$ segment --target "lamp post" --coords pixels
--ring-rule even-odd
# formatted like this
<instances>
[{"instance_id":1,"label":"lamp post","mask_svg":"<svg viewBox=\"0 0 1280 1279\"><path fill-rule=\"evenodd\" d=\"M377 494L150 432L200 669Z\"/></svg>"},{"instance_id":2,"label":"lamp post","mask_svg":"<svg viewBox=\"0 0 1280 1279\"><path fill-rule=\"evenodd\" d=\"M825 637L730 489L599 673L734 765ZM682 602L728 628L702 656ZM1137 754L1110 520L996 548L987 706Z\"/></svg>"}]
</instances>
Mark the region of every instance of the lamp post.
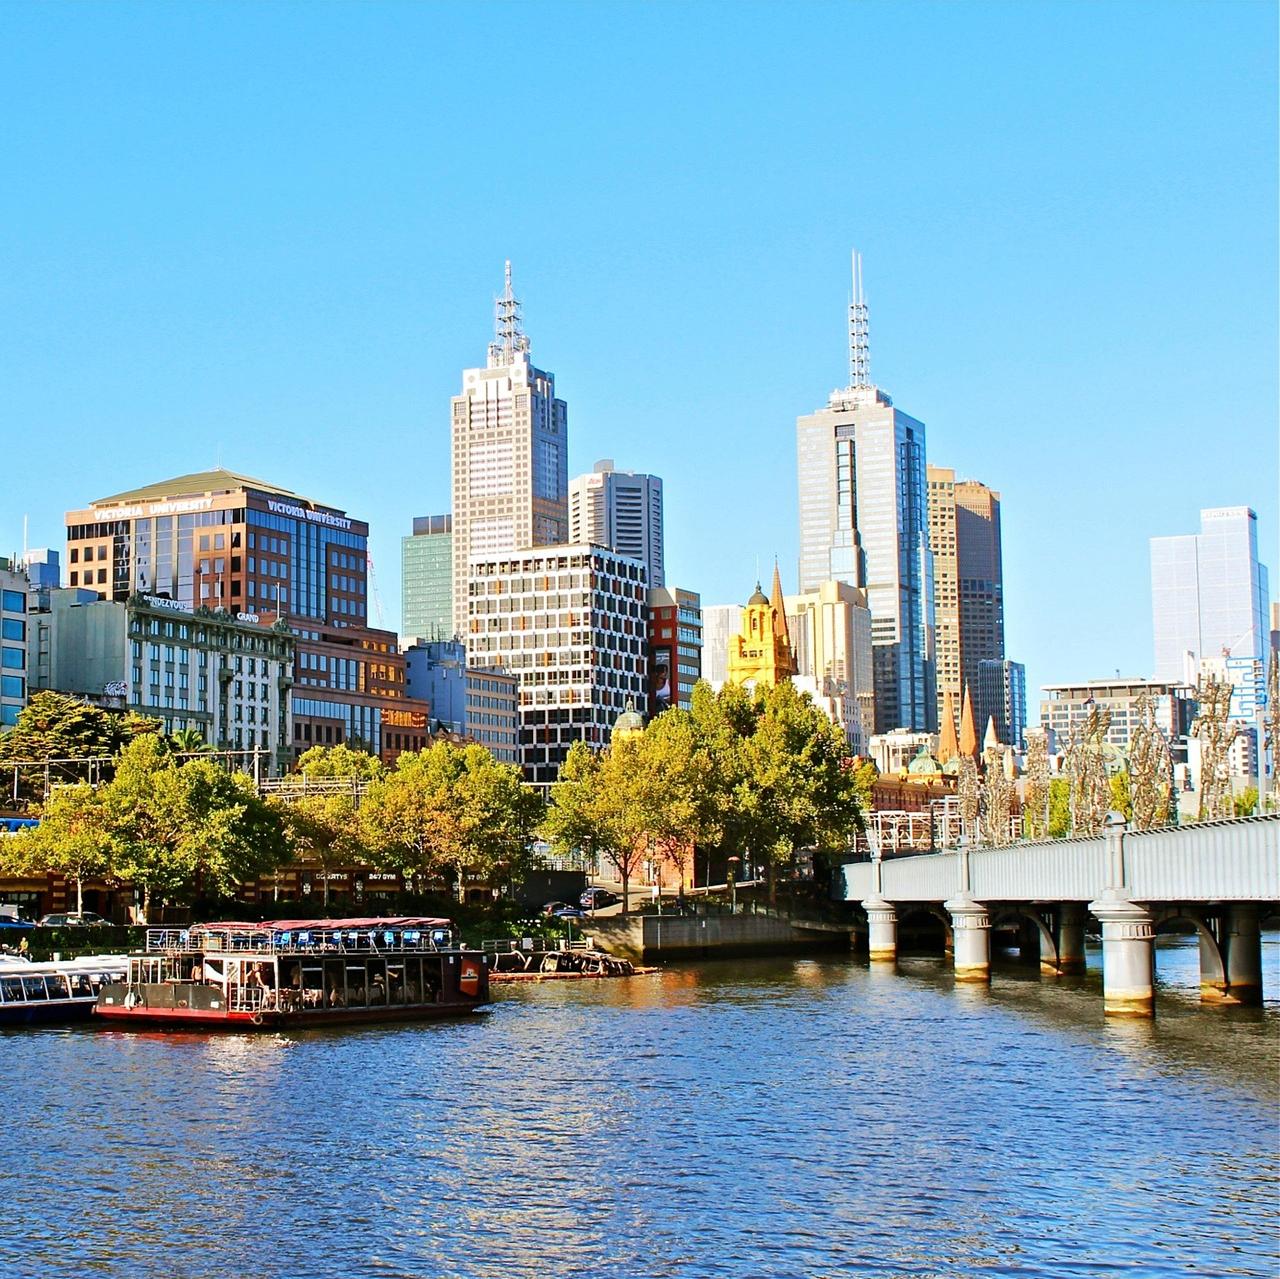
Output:
<instances>
[{"instance_id":1,"label":"lamp post","mask_svg":"<svg viewBox=\"0 0 1280 1279\"><path fill-rule=\"evenodd\" d=\"M728 879L731 892L731 914L736 915L736 871L741 859L735 854L727 858L728 874Z\"/></svg>"}]
</instances>

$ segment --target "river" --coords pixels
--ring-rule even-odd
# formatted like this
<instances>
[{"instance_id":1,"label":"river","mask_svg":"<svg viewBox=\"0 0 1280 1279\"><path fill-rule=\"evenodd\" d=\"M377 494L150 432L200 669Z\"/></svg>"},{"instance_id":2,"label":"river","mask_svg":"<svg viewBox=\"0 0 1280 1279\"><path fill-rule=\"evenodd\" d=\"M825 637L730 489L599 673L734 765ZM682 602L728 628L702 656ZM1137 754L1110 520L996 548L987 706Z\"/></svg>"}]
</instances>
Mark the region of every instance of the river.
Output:
<instances>
[{"instance_id":1,"label":"river","mask_svg":"<svg viewBox=\"0 0 1280 1279\"><path fill-rule=\"evenodd\" d=\"M1104 1021L1097 972L1066 982L1002 967L989 990L955 987L940 961L912 958L888 973L846 957L721 962L622 981L503 986L491 1011L447 1024L244 1038L141 1034L90 1028L10 1031L1 1036L0 1108L7 1135L0 1273L27 1276L204 1276L297 1279L318 1276L652 1279L815 1279L820 1276L1276 1276L1280 1148L1280 938L1265 942L1266 1009L1200 1010L1194 940L1161 945L1159 1015L1154 1023Z\"/></svg>"}]
</instances>

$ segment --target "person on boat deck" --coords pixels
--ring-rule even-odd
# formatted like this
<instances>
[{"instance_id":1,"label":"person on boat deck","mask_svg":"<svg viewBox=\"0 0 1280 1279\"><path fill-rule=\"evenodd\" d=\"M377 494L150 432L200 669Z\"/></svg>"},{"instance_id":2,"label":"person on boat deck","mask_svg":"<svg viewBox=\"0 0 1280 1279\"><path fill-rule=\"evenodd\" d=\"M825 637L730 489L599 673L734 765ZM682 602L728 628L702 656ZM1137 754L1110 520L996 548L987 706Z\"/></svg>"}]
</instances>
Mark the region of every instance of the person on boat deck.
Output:
<instances>
[{"instance_id":1,"label":"person on boat deck","mask_svg":"<svg viewBox=\"0 0 1280 1279\"><path fill-rule=\"evenodd\" d=\"M330 982L328 994L328 1005L332 1007L340 1007L345 1006L345 998L335 979Z\"/></svg>"},{"instance_id":2,"label":"person on boat deck","mask_svg":"<svg viewBox=\"0 0 1280 1279\"><path fill-rule=\"evenodd\" d=\"M382 974L378 973L373 978L370 990L370 997L369 1002L372 1004L385 1004L387 1000L386 988Z\"/></svg>"}]
</instances>

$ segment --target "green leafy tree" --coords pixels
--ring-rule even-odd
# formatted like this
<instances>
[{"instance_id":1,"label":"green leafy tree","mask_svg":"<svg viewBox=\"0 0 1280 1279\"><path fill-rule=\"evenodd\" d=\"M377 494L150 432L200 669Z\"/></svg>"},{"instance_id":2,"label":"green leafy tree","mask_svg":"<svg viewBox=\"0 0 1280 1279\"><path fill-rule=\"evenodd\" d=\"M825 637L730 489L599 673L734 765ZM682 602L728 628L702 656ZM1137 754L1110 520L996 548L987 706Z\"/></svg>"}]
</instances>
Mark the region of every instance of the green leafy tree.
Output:
<instances>
[{"instance_id":1,"label":"green leafy tree","mask_svg":"<svg viewBox=\"0 0 1280 1279\"><path fill-rule=\"evenodd\" d=\"M1112 810L1122 812L1127 822L1132 822L1133 816L1132 793L1131 781L1129 775L1126 771L1118 771L1110 774L1108 781L1110 792Z\"/></svg>"},{"instance_id":2,"label":"green leafy tree","mask_svg":"<svg viewBox=\"0 0 1280 1279\"><path fill-rule=\"evenodd\" d=\"M366 854L359 818L360 794L364 786L383 777L387 771L381 761L371 754L343 744L332 746L314 746L304 753L271 802L284 824L286 836L296 860L318 864L321 869L324 905L329 905L329 877L335 867L362 859Z\"/></svg>"},{"instance_id":3,"label":"green leafy tree","mask_svg":"<svg viewBox=\"0 0 1280 1279\"><path fill-rule=\"evenodd\" d=\"M467 876L495 879L516 876L533 861L529 843L542 807L536 793L523 782L517 767L499 763L485 747L437 741L425 752L400 754L394 769L368 786L360 811L361 826L371 860L405 874L449 873L454 877L459 899L463 901Z\"/></svg>"},{"instance_id":4,"label":"green leafy tree","mask_svg":"<svg viewBox=\"0 0 1280 1279\"><path fill-rule=\"evenodd\" d=\"M1071 781L1064 777L1055 777L1048 782L1048 829L1047 833L1049 838L1064 838L1071 832Z\"/></svg>"},{"instance_id":5,"label":"green leafy tree","mask_svg":"<svg viewBox=\"0 0 1280 1279\"><path fill-rule=\"evenodd\" d=\"M1234 797L1234 814L1238 817L1255 815L1258 805L1258 788L1253 786L1248 786Z\"/></svg>"},{"instance_id":6,"label":"green leafy tree","mask_svg":"<svg viewBox=\"0 0 1280 1279\"><path fill-rule=\"evenodd\" d=\"M83 911L83 879L110 872L113 848L105 822L101 791L85 782L54 788L40 810L40 824L23 832L11 841L16 862L23 870L54 871L75 881L76 888L76 911Z\"/></svg>"},{"instance_id":7,"label":"green leafy tree","mask_svg":"<svg viewBox=\"0 0 1280 1279\"><path fill-rule=\"evenodd\" d=\"M199 730L188 727L176 731L169 736L168 741L174 753L181 755L191 755L210 752L210 748Z\"/></svg>"}]
</instances>

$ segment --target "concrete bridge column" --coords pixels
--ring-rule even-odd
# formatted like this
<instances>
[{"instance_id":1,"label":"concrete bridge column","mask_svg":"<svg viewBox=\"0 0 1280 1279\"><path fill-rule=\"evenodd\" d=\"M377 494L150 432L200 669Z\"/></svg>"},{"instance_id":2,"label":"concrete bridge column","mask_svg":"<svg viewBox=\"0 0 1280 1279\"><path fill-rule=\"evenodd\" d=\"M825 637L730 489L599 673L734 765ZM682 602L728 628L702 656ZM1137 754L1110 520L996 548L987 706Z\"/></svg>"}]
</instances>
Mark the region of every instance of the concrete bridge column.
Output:
<instances>
[{"instance_id":1,"label":"concrete bridge column","mask_svg":"<svg viewBox=\"0 0 1280 1279\"><path fill-rule=\"evenodd\" d=\"M862 904L867 913L869 957L872 962L895 962L897 955L897 913L894 904L877 895L864 900Z\"/></svg>"},{"instance_id":2,"label":"concrete bridge column","mask_svg":"<svg viewBox=\"0 0 1280 1279\"><path fill-rule=\"evenodd\" d=\"M1089 909L1102 925L1104 1010L1107 1015L1151 1017L1154 1013L1154 928L1152 919L1147 910L1123 896L1109 893L1089 904Z\"/></svg>"},{"instance_id":3,"label":"concrete bridge column","mask_svg":"<svg viewBox=\"0 0 1280 1279\"><path fill-rule=\"evenodd\" d=\"M975 901L965 892L943 904L952 918L953 932L954 970L956 982L989 982L991 973L990 950L990 918L986 905Z\"/></svg>"},{"instance_id":4,"label":"concrete bridge column","mask_svg":"<svg viewBox=\"0 0 1280 1279\"><path fill-rule=\"evenodd\" d=\"M1058 907L1056 929L1057 946L1056 971L1059 975L1076 975L1085 973L1085 933L1086 911L1080 904L1068 903Z\"/></svg>"},{"instance_id":5,"label":"concrete bridge column","mask_svg":"<svg viewBox=\"0 0 1280 1279\"><path fill-rule=\"evenodd\" d=\"M1231 1001L1244 1004L1258 1004L1262 1002L1262 959L1259 908L1248 905L1231 905L1224 910L1221 940L1225 954L1227 996Z\"/></svg>"}]
</instances>

